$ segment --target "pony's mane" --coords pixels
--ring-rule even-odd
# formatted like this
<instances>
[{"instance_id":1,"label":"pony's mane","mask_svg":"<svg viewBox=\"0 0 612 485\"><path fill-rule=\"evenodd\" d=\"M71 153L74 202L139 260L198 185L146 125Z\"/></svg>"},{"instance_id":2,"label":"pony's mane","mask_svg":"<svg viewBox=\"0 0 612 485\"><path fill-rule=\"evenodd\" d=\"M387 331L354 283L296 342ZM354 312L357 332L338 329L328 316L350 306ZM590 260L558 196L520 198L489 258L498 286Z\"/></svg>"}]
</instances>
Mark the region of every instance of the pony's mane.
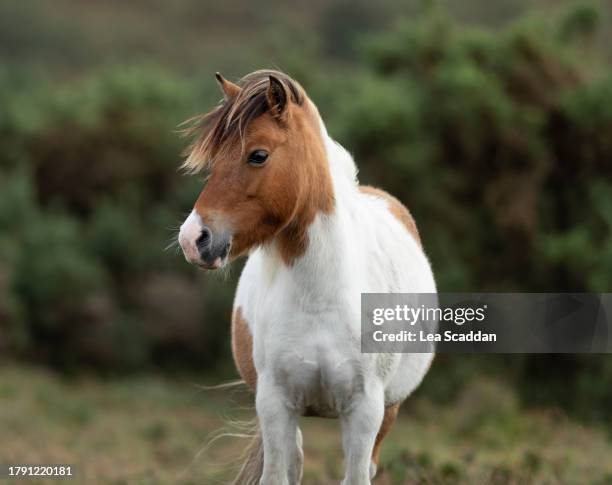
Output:
<instances>
[{"instance_id":1,"label":"pony's mane","mask_svg":"<svg viewBox=\"0 0 612 485\"><path fill-rule=\"evenodd\" d=\"M243 144L246 129L253 120L265 113L268 109L267 93L270 75L276 77L285 87L293 102L299 105L304 104L305 94L303 88L289 76L281 72L272 70L259 70L245 76L237 83L241 90L235 97L224 99L211 111L188 120L189 126L185 131L185 135L195 138L186 151L186 159L181 167L192 173L198 172L214 163L215 158L237 143Z\"/></svg>"}]
</instances>

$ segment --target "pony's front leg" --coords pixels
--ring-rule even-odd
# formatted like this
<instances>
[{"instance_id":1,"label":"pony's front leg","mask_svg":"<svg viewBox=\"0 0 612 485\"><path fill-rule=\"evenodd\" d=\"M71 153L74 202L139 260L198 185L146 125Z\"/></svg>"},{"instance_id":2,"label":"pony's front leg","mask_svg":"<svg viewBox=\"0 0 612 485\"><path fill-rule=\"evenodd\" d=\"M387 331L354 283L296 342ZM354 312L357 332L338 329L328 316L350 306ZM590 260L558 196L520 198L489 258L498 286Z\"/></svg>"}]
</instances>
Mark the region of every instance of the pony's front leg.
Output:
<instances>
[{"instance_id":1,"label":"pony's front leg","mask_svg":"<svg viewBox=\"0 0 612 485\"><path fill-rule=\"evenodd\" d=\"M345 464L346 468L345 475L342 485L371 485L370 474L371 458L376 436L383 420L384 410L384 390L380 389L368 389L341 418L342 424L342 440L345 457Z\"/></svg>"},{"instance_id":2,"label":"pony's front leg","mask_svg":"<svg viewBox=\"0 0 612 485\"><path fill-rule=\"evenodd\" d=\"M298 426L297 431L296 440L292 457L290 460L289 469L289 481L290 485L299 485L301 482L303 474L303 463L304 459L303 448L303 436L301 431Z\"/></svg>"},{"instance_id":3,"label":"pony's front leg","mask_svg":"<svg viewBox=\"0 0 612 485\"><path fill-rule=\"evenodd\" d=\"M296 485L289 480L289 469L295 459L295 451L297 440L297 414L288 407L284 395L275 383L271 382L264 378L259 378L256 393L256 408L262 435L264 454L264 464L260 485Z\"/></svg>"}]
</instances>

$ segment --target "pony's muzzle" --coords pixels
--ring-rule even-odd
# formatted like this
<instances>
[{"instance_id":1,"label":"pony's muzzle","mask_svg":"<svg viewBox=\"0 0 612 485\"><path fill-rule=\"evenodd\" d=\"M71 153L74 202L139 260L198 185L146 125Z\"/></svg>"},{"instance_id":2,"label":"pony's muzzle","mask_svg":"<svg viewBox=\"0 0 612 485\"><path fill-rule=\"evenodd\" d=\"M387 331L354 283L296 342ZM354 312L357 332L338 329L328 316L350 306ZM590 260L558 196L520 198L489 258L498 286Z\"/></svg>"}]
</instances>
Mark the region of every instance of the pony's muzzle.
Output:
<instances>
[{"instance_id":1,"label":"pony's muzzle","mask_svg":"<svg viewBox=\"0 0 612 485\"><path fill-rule=\"evenodd\" d=\"M230 250L232 238L230 233L226 231L215 231L210 227L205 225L199 215L194 210L181 227L178 239L179 243L188 262L205 269L218 269L226 264Z\"/></svg>"},{"instance_id":2,"label":"pony's muzzle","mask_svg":"<svg viewBox=\"0 0 612 485\"><path fill-rule=\"evenodd\" d=\"M204 226L200 235L196 241L196 245L200 256L201 261L200 266L209 269L217 269L225 265L231 246L231 237L227 232L217 233L213 233L210 228Z\"/></svg>"}]
</instances>

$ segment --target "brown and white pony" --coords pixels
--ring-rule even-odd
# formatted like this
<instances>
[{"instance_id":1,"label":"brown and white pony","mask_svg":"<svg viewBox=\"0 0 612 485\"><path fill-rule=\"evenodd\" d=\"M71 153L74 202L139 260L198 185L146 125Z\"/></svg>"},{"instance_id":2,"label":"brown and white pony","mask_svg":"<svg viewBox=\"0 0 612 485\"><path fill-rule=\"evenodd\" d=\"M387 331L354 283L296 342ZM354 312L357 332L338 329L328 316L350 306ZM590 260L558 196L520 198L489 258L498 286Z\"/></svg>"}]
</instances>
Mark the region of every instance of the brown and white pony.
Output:
<instances>
[{"instance_id":1,"label":"brown and white pony","mask_svg":"<svg viewBox=\"0 0 612 485\"><path fill-rule=\"evenodd\" d=\"M284 485L301 483L303 458L302 439L297 420L302 414L341 419L346 469L343 485L366 485L375 476L382 441L395 420L401 402L421 383L434 354L366 354L360 352L360 295L364 292L396 292L429 293L436 291L433 275L420 243L415 223L407 209L396 199L381 190L358 185L354 161L348 152L330 138L317 109L297 82L279 71L256 71L235 84L216 74L225 97L214 110L198 118L192 130L196 137L184 165L190 171L210 170L210 177L180 231L179 242L188 261L204 269L216 269L241 256L248 256L236 293L232 323L232 348L237 370L255 395L260 437L236 482L242 484Z\"/></svg>"}]
</instances>

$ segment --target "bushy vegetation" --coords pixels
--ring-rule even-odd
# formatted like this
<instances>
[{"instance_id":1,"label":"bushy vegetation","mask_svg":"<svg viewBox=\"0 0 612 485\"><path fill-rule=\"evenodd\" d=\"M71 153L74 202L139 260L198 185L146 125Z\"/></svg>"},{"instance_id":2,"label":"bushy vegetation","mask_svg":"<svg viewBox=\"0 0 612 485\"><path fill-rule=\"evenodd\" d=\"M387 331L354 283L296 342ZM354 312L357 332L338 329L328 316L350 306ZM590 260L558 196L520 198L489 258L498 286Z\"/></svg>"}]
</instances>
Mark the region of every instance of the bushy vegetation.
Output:
<instances>
[{"instance_id":1,"label":"bushy vegetation","mask_svg":"<svg viewBox=\"0 0 612 485\"><path fill-rule=\"evenodd\" d=\"M12 354L49 362L66 369L91 365L103 368L135 368L177 362L211 366L219 356L214 340L224 332L230 294L217 292L218 285L203 282L178 258L172 242L179 219L189 210L202 181L181 176L177 171L182 144L176 127L206 95L188 84L152 69L128 71L116 70L67 88L23 85L6 75L2 80L1 142L4 149L0 198L0 243L3 290L1 346Z\"/></svg>"},{"instance_id":2,"label":"bushy vegetation","mask_svg":"<svg viewBox=\"0 0 612 485\"><path fill-rule=\"evenodd\" d=\"M604 291L612 287L610 232L612 195L612 69L602 69L602 58L591 46L596 37L597 12L582 6L557 19L527 18L500 32L460 28L442 13L433 12L365 44L369 73L341 91L330 113L339 112L335 132L357 155L364 177L389 189L411 206L424 236L441 289L449 291L491 290L542 291Z\"/></svg>"},{"instance_id":3,"label":"bushy vegetation","mask_svg":"<svg viewBox=\"0 0 612 485\"><path fill-rule=\"evenodd\" d=\"M361 46L340 46L354 62L325 71L303 59L291 60L292 72L304 83L328 120L330 131L356 155L363 182L382 186L403 200L415 215L442 291L608 291L612 285L612 164L612 68L598 42L599 10L580 6L555 15L526 17L499 31L463 27L433 7L428 12L386 33L363 37L350 30ZM6 70L0 73L0 344L2 355L48 363L67 372L93 368L103 371L185 368L210 370L228 365L228 320L237 269L226 283L188 267L174 249L164 250L197 196L203 180L182 176L176 171L185 142L177 134L178 123L215 103L219 95L211 77L195 82L157 68L106 69L62 83L45 83L28 71ZM591 419L610 418L612 371L609 357L477 357L440 356L423 391L439 402L452 399L468 379L486 372L518 385L526 403L554 402ZM355 14L364 23L368 13L364 3Z\"/></svg>"}]
</instances>

